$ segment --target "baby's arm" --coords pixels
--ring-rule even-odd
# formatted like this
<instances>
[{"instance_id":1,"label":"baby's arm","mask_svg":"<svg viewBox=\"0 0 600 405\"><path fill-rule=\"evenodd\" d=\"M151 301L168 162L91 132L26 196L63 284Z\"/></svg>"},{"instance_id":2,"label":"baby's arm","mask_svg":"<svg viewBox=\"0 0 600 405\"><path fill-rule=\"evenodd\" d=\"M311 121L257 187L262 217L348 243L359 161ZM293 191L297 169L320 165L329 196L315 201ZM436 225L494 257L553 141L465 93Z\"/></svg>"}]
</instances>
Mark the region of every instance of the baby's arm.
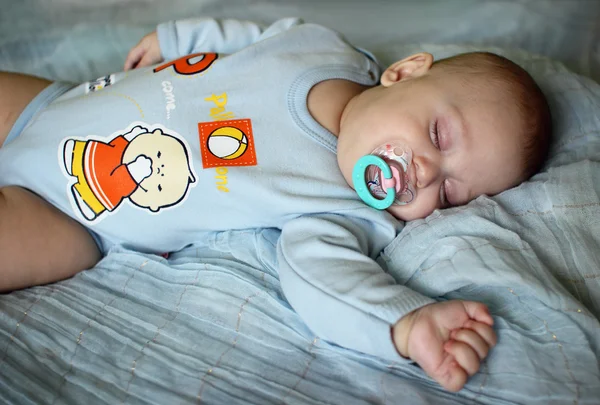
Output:
<instances>
[{"instance_id":1,"label":"baby's arm","mask_svg":"<svg viewBox=\"0 0 600 405\"><path fill-rule=\"evenodd\" d=\"M286 223L278 245L279 275L284 294L292 306L312 330L322 338L348 348L397 362L412 360L418 363L425 372L448 390L457 391L465 384L467 377L478 370L480 362L495 343L495 335L491 327L492 321L485 305L471 302L453 301L438 303L398 283L371 258L389 242L389 235L382 235L366 221L329 214L316 217L304 217Z\"/></svg>"},{"instance_id":2,"label":"baby's arm","mask_svg":"<svg viewBox=\"0 0 600 405\"><path fill-rule=\"evenodd\" d=\"M496 334L492 328L493 320L485 305L477 302L452 300L454 301L440 302L422 307L405 316L395 324L392 331L394 342L400 354L417 362L427 374L449 391L458 391L463 387L469 376L474 375L479 369L480 363L487 355L489 351L496 343Z\"/></svg>"},{"instance_id":3,"label":"baby's arm","mask_svg":"<svg viewBox=\"0 0 600 405\"><path fill-rule=\"evenodd\" d=\"M285 223L278 244L278 271L284 294L292 306L312 330L322 338L348 348L397 362L409 361L399 355L392 340L391 327L404 315L435 301L397 283L374 259L395 235L396 231L392 225L375 227L369 221L332 214L324 214L319 216L302 217Z\"/></svg>"},{"instance_id":4,"label":"baby's arm","mask_svg":"<svg viewBox=\"0 0 600 405\"><path fill-rule=\"evenodd\" d=\"M211 52L228 54L233 53L263 39L286 30L302 23L299 19L289 18L279 20L267 27L253 22L228 19L219 20L210 18L199 18L168 22L159 25L156 31L145 36L129 53L126 59L124 70L147 66L160 62L164 59L174 59L194 53L207 53Z\"/></svg>"}]
</instances>

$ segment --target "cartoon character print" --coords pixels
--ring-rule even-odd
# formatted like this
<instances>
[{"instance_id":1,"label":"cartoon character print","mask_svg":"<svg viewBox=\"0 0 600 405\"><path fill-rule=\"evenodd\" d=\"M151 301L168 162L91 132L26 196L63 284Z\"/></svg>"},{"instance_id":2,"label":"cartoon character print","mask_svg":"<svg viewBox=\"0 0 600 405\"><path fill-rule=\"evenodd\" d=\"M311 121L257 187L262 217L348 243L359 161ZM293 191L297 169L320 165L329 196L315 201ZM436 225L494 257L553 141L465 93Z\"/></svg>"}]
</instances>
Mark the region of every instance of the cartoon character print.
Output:
<instances>
[{"instance_id":1,"label":"cartoon character print","mask_svg":"<svg viewBox=\"0 0 600 405\"><path fill-rule=\"evenodd\" d=\"M194 186L196 181L188 147L183 139L177 134L159 125L152 126L138 122L129 126L126 130L116 132L106 139L83 139L67 138L61 144L60 154L63 162L66 175L71 181L68 187L74 209L87 221L93 223L112 213L127 199L136 207L157 213L162 209L175 206L185 200L190 186Z\"/></svg>"}]
</instances>

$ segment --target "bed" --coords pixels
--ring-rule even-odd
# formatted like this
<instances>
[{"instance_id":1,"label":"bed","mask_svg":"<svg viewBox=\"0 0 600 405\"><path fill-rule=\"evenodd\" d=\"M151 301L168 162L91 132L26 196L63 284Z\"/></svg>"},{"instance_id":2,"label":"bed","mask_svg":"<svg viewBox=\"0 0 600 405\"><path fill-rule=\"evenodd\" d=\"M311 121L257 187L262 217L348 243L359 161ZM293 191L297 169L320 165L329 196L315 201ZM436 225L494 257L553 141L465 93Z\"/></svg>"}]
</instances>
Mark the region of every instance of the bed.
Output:
<instances>
[{"instance_id":1,"label":"bed","mask_svg":"<svg viewBox=\"0 0 600 405\"><path fill-rule=\"evenodd\" d=\"M409 222L378 260L399 282L436 299L475 299L489 304L500 341L475 377L458 393L446 393L415 365L388 362L331 344L310 331L286 301L278 281L274 246L280 232L274 228L216 233L209 238L167 258L115 248L96 267L61 282L0 295L0 404L412 404L600 404L600 46L600 3L592 0L415 1L255 0L179 0L167 2L147 0L25 0L20 2L4 1L0 10L0 69L72 81L91 80L121 68L127 50L160 21L192 16L232 17L268 22L284 16L296 16L340 30L354 43L373 52L383 65L419 49L441 57L471 50L491 50L512 58L531 72L549 98L555 128L549 159L541 173L522 185L492 198L483 196L464 207L438 211L423 220Z\"/></svg>"}]
</instances>

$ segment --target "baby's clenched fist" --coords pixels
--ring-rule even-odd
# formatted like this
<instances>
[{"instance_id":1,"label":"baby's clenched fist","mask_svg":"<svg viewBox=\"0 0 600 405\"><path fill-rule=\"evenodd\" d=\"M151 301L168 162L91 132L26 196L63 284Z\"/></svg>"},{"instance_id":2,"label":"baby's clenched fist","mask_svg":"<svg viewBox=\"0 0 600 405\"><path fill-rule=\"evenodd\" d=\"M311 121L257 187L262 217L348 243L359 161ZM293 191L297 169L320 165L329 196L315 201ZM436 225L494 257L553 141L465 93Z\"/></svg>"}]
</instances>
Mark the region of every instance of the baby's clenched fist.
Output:
<instances>
[{"instance_id":1,"label":"baby's clenched fist","mask_svg":"<svg viewBox=\"0 0 600 405\"><path fill-rule=\"evenodd\" d=\"M489 351L496 343L496 335L492 327L493 320L486 306L479 302L454 300L432 304L420 308L408 314L395 324L392 331L395 346L401 355L415 361L431 377L449 391L458 391L464 386L468 377L474 375L479 369L481 361L488 355Z\"/></svg>"}]
</instances>

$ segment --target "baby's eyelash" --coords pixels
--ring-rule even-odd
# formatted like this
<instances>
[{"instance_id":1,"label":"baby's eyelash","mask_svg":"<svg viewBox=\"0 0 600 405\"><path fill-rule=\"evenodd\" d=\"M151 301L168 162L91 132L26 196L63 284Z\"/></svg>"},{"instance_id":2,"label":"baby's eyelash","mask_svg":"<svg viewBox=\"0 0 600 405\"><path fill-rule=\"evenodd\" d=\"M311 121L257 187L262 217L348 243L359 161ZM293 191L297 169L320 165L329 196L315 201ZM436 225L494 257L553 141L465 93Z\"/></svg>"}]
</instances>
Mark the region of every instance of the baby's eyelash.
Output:
<instances>
[{"instance_id":1,"label":"baby's eyelash","mask_svg":"<svg viewBox=\"0 0 600 405\"><path fill-rule=\"evenodd\" d=\"M440 190L440 196L441 206L444 208L448 206L449 204L447 199L446 186L446 181L444 180L441 185Z\"/></svg>"},{"instance_id":2,"label":"baby's eyelash","mask_svg":"<svg viewBox=\"0 0 600 405\"><path fill-rule=\"evenodd\" d=\"M440 149L439 142L438 121L436 121L438 120L434 121L431 130L431 138L432 142L437 149Z\"/></svg>"},{"instance_id":3,"label":"baby's eyelash","mask_svg":"<svg viewBox=\"0 0 600 405\"><path fill-rule=\"evenodd\" d=\"M449 182L448 179L444 179L440 188L440 197L442 205L443 208L447 208L455 206L449 199L449 192L451 196L452 191L451 187L452 187Z\"/></svg>"}]
</instances>

